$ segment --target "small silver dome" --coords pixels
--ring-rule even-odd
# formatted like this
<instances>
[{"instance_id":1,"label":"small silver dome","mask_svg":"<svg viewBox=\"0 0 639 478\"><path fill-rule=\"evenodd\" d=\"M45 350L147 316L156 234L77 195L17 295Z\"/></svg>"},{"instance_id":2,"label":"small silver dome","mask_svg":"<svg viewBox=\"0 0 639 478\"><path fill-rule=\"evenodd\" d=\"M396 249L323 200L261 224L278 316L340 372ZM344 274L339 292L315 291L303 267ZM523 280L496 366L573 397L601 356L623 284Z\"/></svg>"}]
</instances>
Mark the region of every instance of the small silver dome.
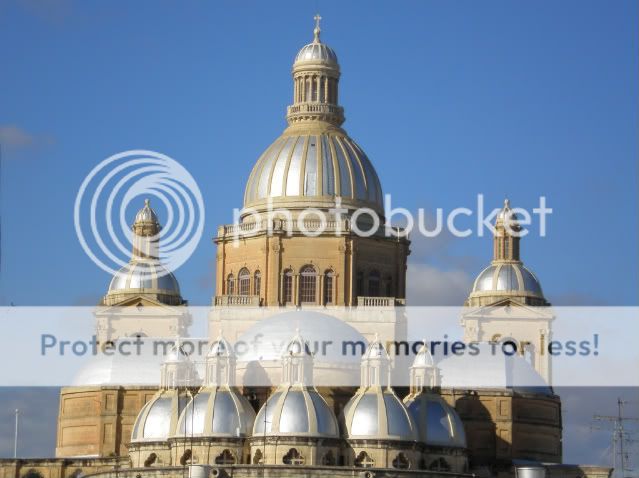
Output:
<instances>
[{"instance_id":1,"label":"small silver dome","mask_svg":"<svg viewBox=\"0 0 639 478\"><path fill-rule=\"evenodd\" d=\"M220 336L211 344L207 357L224 357L229 358L235 356L233 346L224 338Z\"/></svg>"},{"instance_id":2,"label":"small silver dome","mask_svg":"<svg viewBox=\"0 0 639 478\"><path fill-rule=\"evenodd\" d=\"M134 224L150 224L155 225L159 227L159 220L154 210L150 207L150 203L149 199L145 199L145 204L143 208L139 210L135 217Z\"/></svg>"},{"instance_id":3,"label":"small silver dome","mask_svg":"<svg viewBox=\"0 0 639 478\"><path fill-rule=\"evenodd\" d=\"M406 408L392 390L377 387L358 392L347 404L344 410L346 437L353 439L377 439L403 441L417 441L416 427Z\"/></svg>"},{"instance_id":4,"label":"small silver dome","mask_svg":"<svg viewBox=\"0 0 639 478\"><path fill-rule=\"evenodd\" d=\"M221 387L206 387L191 400L180 416L177 428L177 435L188 436L229 437L245 437L250 436L255 418L255 413L247 399L233 388L223 386Z\"/></svg>"},{"instance_id":5,"label":"small silver dome","mask_svg":"<svg viewBox=\"0 0 639 478\"><path fill-rule=\"evenodd\" d=\"M324 399L315 389L299 386L294 386L284 389L280 389L273 393L257 414L253 430L253 435L265 435L269 436L286 435L338 438L339 434L338 422L333 412Z\"/></svg>"},{"instance_id":6,"label":"small silver dome","mask_svg":"<svg viewBox=\"0 0 639 478\"><path fill-rule=\"evenodd\" d=\"M437 394L423 392L414 397L407 397L405 404L417 427L419 435L419 441L428 445L466 448L466 439L463 424L455 409L449 405Z\"/></svg>"},{"instance_id":7,"label":"small silver dome","mask_svg":"<svg viewBox=\"0 0 639 478\"><path fill-rule=\"evenodd\" d=\"M133 261L120 269L114 276L109 286L109 292L128 291L131 289L162 291L179 295L180 291L178 282L174 275L157 261Z\"/></svg>"},{"instance_id":8,"label":"small silver dome","mask_svg":"<svg viewBox=\"0 0 639 478\"><path fill-rule=\"evenodd\" d=\"M424 340L422 345L416 355L412 365L413 368L422 367L434 367L434 361L429 349L427 345L428 341Z\"/></svg>"},{"instance_id":9,"label":"small silver dome","mask_svg":"<svg viewBox=\"0 0 639 478\"><path fill-rule=\"evenodd\" d=\"M539 296L543 296L541 286L535 275L520 263L498 263L485 268L478 276L473 285L472 292L505 291L513 291L524 292Z\"/></svg>"},{"instance_id":10,"label":"small silver dome","mask_svg":"<svg viewBox=\"0 0 639 478\"><path fill-rule=\"evenodd\" d=\"M176 390L164 390L156 394L141 410L135 420L131 437L131 442L157 441L163 441L174 434L177 426L178 418L188 402L188 397L185 392L179 392Z\"/></svg>"},{"instance_id":11,"label":"small silver dome","mask_svg":"<svg viewBox=\"0 0 639 478\"><path fill-rule=\"evenodd\" d=\"M312 199L323 197L334 201L335 197L340 196L344 205L366 205L383 214L383 198L381 184L374 168L364 152L353 140L344 134L332 131L325 134L315 135L284 135L278 138L262 155L255 164L246 186L244 205L248 207L265 201L269 198L284 200L290 198L297 200L301 197Z\"/></svg>"},{"instance_id":12,"label":"small silver dome","mask_svg":"<svg viewBox=\"0 0 639 478\"><path fill-rule=\"evenodd\" d=\"M313 42L306 45L297 53L294 63L297 64L303 62L316 62L321 61L325 62L338 63L337 55L331 48L324 44L319 42Z\"/></svg>"}]
</instances>

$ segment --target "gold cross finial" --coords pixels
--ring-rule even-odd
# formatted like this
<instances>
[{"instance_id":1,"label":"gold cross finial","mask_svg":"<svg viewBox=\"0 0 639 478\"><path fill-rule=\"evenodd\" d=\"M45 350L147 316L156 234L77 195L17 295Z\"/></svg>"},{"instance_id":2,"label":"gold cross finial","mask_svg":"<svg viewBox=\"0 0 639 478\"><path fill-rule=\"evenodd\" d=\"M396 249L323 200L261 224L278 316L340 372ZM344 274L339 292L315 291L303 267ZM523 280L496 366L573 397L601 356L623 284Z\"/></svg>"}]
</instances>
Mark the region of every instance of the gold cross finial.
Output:
<instances>
[{"instance_id":1,"label":"gold cross finial","mask_svg":"<svg viewBox=\"0 0 639 478\"><path fill-rule=\"evenodd\" d=\"M318 14L317 13L314 17L315 22L316 22L314 30L314 42L319 43L320 41L320 34L321 30L320 25L320 20L323 18Z\"/></svg>"}]
</instances>

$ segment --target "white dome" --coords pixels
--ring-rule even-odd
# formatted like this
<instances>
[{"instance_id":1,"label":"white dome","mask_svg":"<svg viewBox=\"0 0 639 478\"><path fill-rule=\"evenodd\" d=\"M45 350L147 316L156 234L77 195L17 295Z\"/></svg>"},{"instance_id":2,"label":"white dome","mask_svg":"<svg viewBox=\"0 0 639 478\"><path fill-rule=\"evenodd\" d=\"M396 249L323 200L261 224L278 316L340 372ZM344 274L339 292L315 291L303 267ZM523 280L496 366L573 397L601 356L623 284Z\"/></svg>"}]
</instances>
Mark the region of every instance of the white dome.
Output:
<instances>
[{"instance_id":1,"label":"white dome","mask_svg":"<svg viewBox=\"0 0 639 478\"><path fill-rule=\"evenodd\" d=\"M449 405L437 394L423 392L414 397L407 397L405 404L417 427L419 435L419 441L428 445L466 448L466 439L463 424L455 409Z\"/></svg>"},{"instance_id":2,"label":"white dome","mask_svg":"<svg viewBox=\"0 0 639 478\"><path fill-rule=\"evenodd\" d=\"M253 435L277 436L282 435L335 438L339 438L339 429L337 420L333 412L321 395L313 388L295 385L290 387L281 387L273 393L258 412L253 429Z\"/></svg>"},{"instance_id":3,"label":"white dome","mask_svg":"<svg viewBox=\"0 0 639 478\"><path fill-rule=\"evenodd\" d=\"M303 198L309 201L321 198L334 202L334 197L340 197L345 207L367 206L383 214L383 198L381 184L375 170L363 150L350 138L340 130L332 130L321 134L314 135L306 134L286 134L278 138L262 155L255 164L246 186L244 205L247 207L266 202L269 197L279 201Z\"/></svg>"},{"instance_id":4,"label":"white dome","mask_svg":"<svg viewBox=\"0 0 639 478\"><path fill-rule=\"evenodd\" d=\"M177 428L177 435L188 436L229 437L245 437L250 436L255 418L255 413L247 399L239 393L235 388L224 387L207 387L200 391L186 407L180 416Z\"/></svg>"},{"instance_id":5,"label":"white dome","mask_svg":"<svg viewBox=\"0 0 639 478\"><path fill-rule=\"evenodd\" d=\"M348 403L344 409L344 415L346 438L355 439L375 439L405 441L417 441L416 427L406 408L392 390L376 387L367 390L358 392Z\"/></svg>"}]
</instances>

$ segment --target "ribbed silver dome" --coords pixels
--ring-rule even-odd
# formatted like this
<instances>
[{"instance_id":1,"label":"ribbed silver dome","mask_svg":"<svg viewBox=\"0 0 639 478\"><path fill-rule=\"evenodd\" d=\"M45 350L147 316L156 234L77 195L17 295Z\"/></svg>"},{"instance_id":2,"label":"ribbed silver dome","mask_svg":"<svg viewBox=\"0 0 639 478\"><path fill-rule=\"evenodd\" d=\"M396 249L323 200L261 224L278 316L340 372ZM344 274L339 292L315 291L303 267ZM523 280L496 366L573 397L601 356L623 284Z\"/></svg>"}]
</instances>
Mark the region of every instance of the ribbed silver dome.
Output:
<instances>
[{"instance_id":1,"label":"ribbed silver dome","mask_svg":"<svg viewBox=\"0 0 639 478\"><path fill-rule=\"evenodd\" d=\"M512 291L525 292L540 296L543 296L541 286L535 275L520 263L505 263L501 264L494 264L484 269L478 276L473 285L472 292L507 291Z\"/></svg>"},{"instance_id":2,"label":"ribbed silver dome","mask_svg":"<svg viewBox=\"0 0 639 478\"><path fill-rule=\"evenodd\" d=\"M319 61L324 61L338 63L337 55L331 48L324 44L319 42L313 42L306 45L298 52L295 59L295 63L305 62L310 61L314 62Z\"/></svg>"},{"instance_id":3,"label":"ribbed silver dome","mask_svg":"<svg viewBox=\"0 0 639 478\"><path fill-rule=\"evenodd\" d=\"M257 414L253 430L253 435L265 435L269 436L286 435L317 437L338 438L339 434L338 422L333 412L324 399L314 388L310 388L298 386L293 386L285 389L280 388L270 396L266 403Z\"/></svg>"},{"instance_id":4,"label":"ribbed silver dome","mask_svg":"<svg viewBox=\"0 0 639 478\"><path fill-rule=\"evenodd\" d=\"M375 439L405 441L417 441L416 427L406 408L392 390L376 387L363 392L359 392L349 401L344 410L344 419L347 438L356 439Z\"/></svg>"},{"instance_id":5,"label":"ribbed silver dome","mask_svg":"<svg viewBox=\"0 0 639 478\"><path fill-rule=\"evenodd\" d=\"M229 437L245 437L250 436L255 418L255 413L247 399L234 389L222 386L224 387L206 387L187 405L180 417L177 428L177 435L188 436Z\"/></svg>"},{"instance_id":6,"label":"ribbed silver dome","mask_svg":"<svg viewBox=\"0 0 639 478\"><path fill-rule=\"evenodd\" d=\"M131 437L131 442L158 441L163 441L175 433L178 418L187 404L188 400L187 395L183 392L178 393L177 390L161 391L142 408L135 421Z\"/></svg>"},{"instance_id":7,"label":"ribbed silver dome","mask_svg":"<svg viewBox=\"0 0 639 478\"><path fill-rule=\"evenodd\" d=\"M419 436L419 441L429 445L452 447L466 447L466 439L462 421L454 408L449 405L437 394L423 392L414 397L407 398L405 404L417 427Z\"/></svg>"},{"instance_id":8,"label":"ribbed silver dome","mask_svg":"<svg viewBox=\"0 0 639 478\"><path fill-rule=\"evenodd\" d=\"M246 187L244 205L248 206L265 201L269 198L294 198L341 197L344 203L364 203L378 211L382 211L382 188L376 172L363 150L348 136L333 131L326 134L314 135L282 135L259 158L251 173Z\"/></svg>"},{"instance_id":9,"label":"ribbed silver dome","mask_svg":"<svg viewBox=\"0 0 639 478\"><path fill-rule=\"evenodd\" d=\"M134 224L151 224L159 226L159 220L156 213L150 206L150 201L146 198L145 203L143 208L139 210L135 217Z\"/></svg>"},{"instance_id":10,"label":"ribbed silver dome","mask_svg":"<svg viewBox=\"0 0 639 478\"><path fill-rule=\"evenodd\" d=\"M128 264L121 268L114 276L109 286L109 292L122 291L132 289L142 289L162 291L179 295L180 291L178 282L173 274L156 261L136 261Z\"/></svg>"}]
</instances>

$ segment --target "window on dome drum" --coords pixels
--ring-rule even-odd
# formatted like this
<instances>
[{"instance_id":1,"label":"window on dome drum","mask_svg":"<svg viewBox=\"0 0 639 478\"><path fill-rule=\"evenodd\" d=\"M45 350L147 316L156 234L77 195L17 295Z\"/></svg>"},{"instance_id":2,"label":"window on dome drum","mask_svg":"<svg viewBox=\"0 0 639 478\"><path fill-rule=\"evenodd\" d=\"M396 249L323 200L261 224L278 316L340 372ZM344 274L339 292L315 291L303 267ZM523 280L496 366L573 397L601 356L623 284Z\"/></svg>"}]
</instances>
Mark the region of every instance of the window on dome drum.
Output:
<instances>
[{"instance_id":1,"label":"window on dome drum","mask_svg":"<svg viewBox=\"0 0 639 478\"><path fill-rule=\"evenodd\" d=\"M333 304L333 282L334 274L331 270L325 272L324 279L324 304Z\"/></svg>"},{"instance_id":2,"label":"window on dome drum","mask_svg":"<svg viewBox=\"0 0 639 478\"><path fill-rule=\"evenodd\" d=\"M235 279L232 273L227 276L226 290L226 294L229 295L234 295L235 293Z\"/></svg>"},{"instance_id":3,"label":"window on dome drum","mask_svg":"<svg viewBox=\"0 0 639 478\"><path fill-rule=\"evenodd\" d=\"M297 449L293 448L288 451L288 452L283 458L283 463L289 465L293 465L298 466L304 464L304 458L300 454Z\"/></svg>"},{"instance_id":4,"label":"window on dome drum","mask_svg":"<svg viewBox=\"0 0 639 478\"><path fill-rule=\"evenodd\" d=\"M26 474L23 475L23 478L43 478L43 476L41 473L34 469L29 469Z\"/></svg>"},{"instance_id":5,"label":"window on dome drum","mask_svg":"<svg viewBox=\"0 0 639 478\"><path fill-rule=\"evenodd\" d=\"M357 291L357 295L362 296L364 295L363 285L364 281L364 275L362 271L358 271L357 274L356 285Z\"/></svg>"},{"instance_id":6,"label":"window on dome drum","mask_svg":"<svg viewBox=\"0 0 639 478\"><path fill-rule=\"evenodd\" d=\"M192 451L189 449L185 450L185 451L180 459L180 465L184 465L192 463Z\"/></svg>"},{"instance_id":7,"label":"window on dome drum","mask_svg":"<svg viewBox=\"0 0 639 478\"><path fill-rule=\"evenodd\" d=\"M394 296L393 291L392 277L390 276L386 276L386 278L384 282L385 290L385 296L388 297L392 297Z\"/></svg>"},{"instance_id":8,"label":"window on dome drum","mask_svg":"<svg viewBox=\"0 0 639 478\"><path fill-rule=\"evenodd\" d=\"M374 467L375 463L373 459L364 451L363 451L359 453L354 462L355 467L365 468L369 468Z\"/></svg>"},{"instance_id":9,"label":"window on dome drum","mask_svg":"<svg viewBox=\"0 0 639 478\"><path fill-rule=\"evenodd\" d=\"M445 459L441 458L439 458L431 462L428 468L429 470L434 471L450 471L450 466Z\"/></svg>"},{"instance_id":10,"label":"window on dome drum","mask_svg":"<svg viewBox=\"0 0 639 478\"><path fill-rule=\"evenodd\" d=\"M510 243L508 238L505 238L504 241L504 257L505 259L509 259L509 252L510 248L509 247Z\"/></svg>"},{"instance_id":11,"label":"window on dome drum","mask_svg":"<svg viewBox=\"0 0 639 478\"><path fill-rule=\"evenodd\" d=\"M300 272L300 303L316 303L316 287L317 277L315 269L313 266L304 266Z\"/></svg>"},{"instance_id":12,"label":"window on dome drum","mask_svg":"<svg viewBox=\"0 0 639 478\"><path fill-rule=\"evenodd\" d=\"M232 465L236 463L236 460L234 456L230 450L226 449L224 449L221 454L216 457L215 460L215 464L220 465Z\"/></svg>"},{"instance_id":13,"label":"window on dome drum","mask_svg":"<svg viewBox=\"0 0 639 478\"><path fill-rule=\"evenodd\" d=\"M375 297L380 297L380 274L378 270L374 270L369 273L368 280L368 296Z\"/></svg>"},{"instance_id":14,"label":"window on dome drum","mask_svg":"<svg viewBox=\"0 0 639 478\"><path fill-rule=\"evenodd\" d=\"M410 468L410 463L406 456L402 453L399 453L396 458L392 461L392 465L394 468L401 469L406 469Z\"/></svg>"},{"instance_id":15,"label":"window on dome drum","mask_svg":"<svg viewBox=\"0 0 639 478\"><path fill-rule=\"evenodd\" d=\"M238 289L239 295L248 296L250 292L250 274L248 269L244 268L239 271L238 277Z\"/></svg>"},{"instance_id":16,"label":"window on dome drum","mask_svg":"<svg viewBox=\"0 0 639 478\"><path fill-rule=\"evenodd\" d=\"M261 291L261 275L260 271L256 271L254 274L254 295L255 295L259 296Z\"/></svg>"},{"instance_id":17,"label":"window on dome drum","mask_svg":"<svg viewBox=\"0 0 639 478\"><path fill-rule=\"evenodd\" d=\"M285 270L283 278L283 303L291 303L292 301L293 276L292 270Z\"/></svg>"},{"instance_id":18,"label":"window on dome drum","mask_svg":"<svg viewBox=\"0 0 639 478\"><path fill-rule=\"evenodd\" d=\"M255 465L264 463L263 462L263 455L261 451L261 450L258 449L255 454L253 458L252 463Z\"/></svg>"},{"instance_id":19,"label":"window on dome drum","mask_svg":"<svg viewBox=\"0 0 639 478\"><path fill-rule=\"evenodd\" d=\"M327 466L335 466L335 458L332 451L330 450L323 456L322 461L322 465Z\"/></svg>"}]
</instances>

